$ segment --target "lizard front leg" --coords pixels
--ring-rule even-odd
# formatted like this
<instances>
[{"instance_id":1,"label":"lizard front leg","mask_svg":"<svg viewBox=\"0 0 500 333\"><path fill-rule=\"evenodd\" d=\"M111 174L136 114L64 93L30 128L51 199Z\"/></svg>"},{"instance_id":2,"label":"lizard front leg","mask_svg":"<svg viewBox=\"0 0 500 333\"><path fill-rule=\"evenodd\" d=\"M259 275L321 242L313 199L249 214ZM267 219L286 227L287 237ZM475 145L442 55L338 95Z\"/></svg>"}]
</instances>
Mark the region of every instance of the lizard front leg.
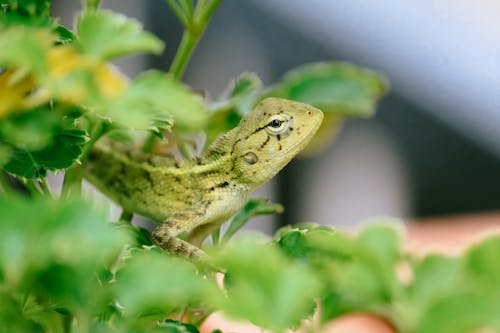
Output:
<instances>
[{"instance_id":1,"label":"lizard front leg","mask_svg":"<svg viewBox=\"0 0 500 333\"><path fill-rule=\"evenodd\" d=\"M204 251L197 247L177 237L172 231L171 226L167 223L160 225L152 231L152 239L155 245L159 246L166 251L180 256L197 260L201 261L207 258L207 256Z\"/></svg>"}]
</instances>

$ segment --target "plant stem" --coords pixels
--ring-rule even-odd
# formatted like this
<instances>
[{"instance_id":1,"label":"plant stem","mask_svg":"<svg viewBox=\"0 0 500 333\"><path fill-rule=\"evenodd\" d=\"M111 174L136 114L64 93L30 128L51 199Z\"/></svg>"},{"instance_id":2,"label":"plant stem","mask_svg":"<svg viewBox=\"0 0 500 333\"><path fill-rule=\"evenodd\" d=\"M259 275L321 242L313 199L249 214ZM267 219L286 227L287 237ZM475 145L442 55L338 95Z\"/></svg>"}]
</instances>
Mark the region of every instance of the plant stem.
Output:
<instances>
[{"instance_id":1,"label":"plant stem","mask_svg":"<svg viewBox=\"0 0 500 333\"><path fill-rule=\"evenodd\" d=\"M190 17L189 19L187 15L186 14L184 8L179 5L176 1L177 0L167 0L167 2L170 6L171 8L174 12L177 17L185 27L186 26L189 24Z\"/></svg>"},{"instance_id":2,"label":"plant stem","mask_svg":"<svg viewBox=\"0 0 500 333\"><path fill-rule=\"evenodd\" d=\"M80 196L81 194L81 185L83 178L85 167L86 160L90 151L97 140L103 136L106 132L107 128L106 124L102 121L98 121L96 125L94 125L91 131L90 139L83 148L82 154L80 157L81 162L78 164L76 163L66 170L61 195L62 198L68 198L75 195Z\"/></svg>"},{"instance_id":3,"label":"plant stem","mask_svg":"<svg viewBox=\"0 0 500 333\"><path fill-rule=\"evenodd\" d=\"M88 11L96 11L98 9L100 2L100 0L85 0L85 10Z\"/></svg>"},{"instance_id":4,"label":"plant stem","mask_svg":"<svg viewBox=\"0 0 500 333\"><path fill-rule=\"evenodd\" d=\"M184 72L191 55L205 30L214 12L220 4L221 0L199 0L194 10L194 14L191 20L185 24L185 29L178 50L169 70L175 79L179 79ZM177 10L181 11L177 5L172 7L175 12ZM183 15L178 17L181 21L181 22L186 15Z\"/></svg>"},{"instance_id":5,"label":"plant stem","mask_svg":"<svg viewBox=\"0 0 500 333\"><path fill-rule=\"evenodd\" d=\"M179 47L169 69L169 73L177 80L181 78L185 70L194 50L205 30L215 10L220 4L222 0L199 0L196 5L196 8L193 9L191 1L187 0L183 0L180 5L174 0L166 0L178 18L184 26L184 30ZM146 153L150 153L156 139L155 135L151 133L143 145L142 150Z\"/></svg>"},{"instance_id":6,"label":"plant stem","mask_svg":"<svg viewBox=\"0 0 500 333\"><path fill-rule=\"evenodd\" d=\"M185 71L187 64L191 56L193 51L199 40L200 35L194 34L192 30L186 29L183 34L178 51L175 56L170 68L170 72L175 79L179 79Z\"/></svg>"},{"instance_id":7,"label":"plant stem","mask_svg":"<svg viewBox=\"0 0 500 333\"><path fill-rule=\"evenodd\" d=\"M220 230L221 232L220 228L218 229L212 233L212 241L213 245L218 245L220 241Z\"/></svg>"},{"instance_id":8,"label":"plant stem","mask_svg":"<svg viewBox=\"0 0 500 333\"><path fill-rule=\"evenodd\" d=\"M149 133L151 134L147 137L142 146L142 151L147 154L151 153L153 150L155 144L156 136L154 133Z\"/></svg>"},{"instance_id":9,"label":"plant stem","mask_svg":"<svg viewBox=\"0 0 500 333\"><path fill-rule=\"evenodd\" d=\"M35 182L31 180L27 180L25 186L26 184L26 187L30 193L31 195L36 196L41 196L41 194L40 189L36 186Z\"/></svg>"},{"instance_id":10,"label":"plant stem","mask_svg":"<svg viewBox=\"0 0 500 333\"><path fill-rule=\"evenodd\" d=\"M67 169L65 173L61 195L61 197L66 199L70 197L81 196L81 184L83 177L84 172L84 168L80 165L75 164Z\"/></svg>"},{"instance_id":11,"label":"plant stem","mask_svg":"<svg viewBox=\"0 0 500 333\"><path fill-rule=\"evenodd\" d=\"M52 195L52 193L46 181L46 178L43 178L43 179L39 181L39 184L43 194L48 197L50 198L54 197Z\"/></svg>"},{"instance_id":12,"label":"plant stem","mask_svg":"<svg viewBox=\"0 0 500 333\"><path fill-rule=\"evenodd\" d=\"M213 14L217 8L220 4L222 0L210 0L206 1L199 1L199 2L196 9L195 9L195 17L196 15L196 10L198 7L200 8L199 21L200 26L202 26L204 31Z\"/></svg>"}]
</instances>

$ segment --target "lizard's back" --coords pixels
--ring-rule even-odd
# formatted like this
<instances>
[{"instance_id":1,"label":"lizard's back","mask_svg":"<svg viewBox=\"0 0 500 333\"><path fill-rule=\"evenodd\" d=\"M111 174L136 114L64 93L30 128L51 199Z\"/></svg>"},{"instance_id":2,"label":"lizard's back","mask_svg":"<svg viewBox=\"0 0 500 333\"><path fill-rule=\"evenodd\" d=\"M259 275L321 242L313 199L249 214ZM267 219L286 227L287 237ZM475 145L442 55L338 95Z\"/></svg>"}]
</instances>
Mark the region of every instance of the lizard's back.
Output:
<instances>
[{"instance_id":1,"label":"lizard's back","mask_svg":"<svg viewBox=\"0 0 500 333\"><path fill-rule=\"evenodd\" d=\"M164 221L173 214L181 211L188 207L194 207L201 199L200 192L195 189L203 185L188 172L188 167L181 167L173 160L162 158L151 159L138 153L134 154L123 145L104 141L96 144L90 152L88 160L89 164L84 177L97 188L115 201L127 211L135 212L160 222Z\"/></svg>"}]
</instances>

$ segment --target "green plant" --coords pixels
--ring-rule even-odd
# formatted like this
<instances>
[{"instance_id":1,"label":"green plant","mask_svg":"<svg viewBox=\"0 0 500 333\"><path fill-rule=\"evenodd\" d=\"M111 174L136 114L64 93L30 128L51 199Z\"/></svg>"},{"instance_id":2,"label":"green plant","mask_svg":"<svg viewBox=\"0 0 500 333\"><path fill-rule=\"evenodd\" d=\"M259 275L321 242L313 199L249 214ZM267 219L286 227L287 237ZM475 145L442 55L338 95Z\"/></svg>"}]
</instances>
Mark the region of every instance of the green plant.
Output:
<instances>
[{"instance_id":1,"label":"green plant","mask_svg":"<svg viewBox=\"0 0 500 333\"><path fill-rule=\"evenodd\" d=\"M495 309L499 306L498 267L494 258L500 249L500 238L490 238L456 259L435 255L418 258L401 251L401 231L384 224L369 226L356 236L313 224L281 229L272 242L251 236L227 242L240 227L255 215L279 212L282 206L253 198L232 221L226 234L214 234L214 246L208 249L213 266L225 272L223 289L216 282L214 270L169 255L151 244L147 231L122 221L109 222L105 214L82 198L81 187L87 155L95 142L104 135L140 143L147 153L167 140L183 148L190 133L205 131L208 143L234 126L245 112L261 98L271 95L304 101L320 107L326 114L325 128L310 150L321 149L341 116L370 116L387 85L379 74L344 63L311 64L290 72L278 83L265 89L256 74L244 74L233 82L229 94L208 104L179 80L196 45L220 0L171 0L167 2L186 28L183 39L169 72L149 71L129 80L108 61L138 52L161 53L164 44L156 37L142 30L138 22L111 11L99 10L99 0L87 0L73 30L60 25L50 14L50 0L1 0L0 21L0 308L0 332L197 332L199 324L212 312L220 310L233 317L247 319L264 328L279 331L303 325L312 329L333 318L352 311L367 311L383 316L403 332L463 332L481 327L500 328ZM47 173L61 171L65 173L61 193L55 193L46 183ZM398 273L401 266L407 266L412 276L406 281ZM316 311L320 314L318 323L302 323Z\"/></svg>"}]
</instances>

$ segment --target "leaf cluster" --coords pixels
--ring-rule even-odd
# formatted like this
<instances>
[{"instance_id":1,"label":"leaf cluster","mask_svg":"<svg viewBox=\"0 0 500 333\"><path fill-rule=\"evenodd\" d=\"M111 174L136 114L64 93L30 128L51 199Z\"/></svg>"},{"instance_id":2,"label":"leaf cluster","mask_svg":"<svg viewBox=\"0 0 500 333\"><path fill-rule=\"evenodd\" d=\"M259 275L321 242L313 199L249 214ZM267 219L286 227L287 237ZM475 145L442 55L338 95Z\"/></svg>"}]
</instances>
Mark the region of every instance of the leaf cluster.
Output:
<instances>
[{"instance_id":1,"label":"leaf cluster","mask_svg":"<svg viewBox=\"0 0 500 333\"><path fill-rule=\"evenodd\" d=\"M287 256L305 264L322 283L322 295L319 301L320 321L325 322L344 314L352 312L367 312L383 317L394 326L398 332L438 333L473 332L485 329L496 331L500 329L497 310L499 305L499 295L500 289L497 282L499 271L495 257L500 249L500 237L493 236L470 248L459 256L454 257L435 254L431 254L421 257L407 253L401 247L403 240L402 229L395 224L377 221L364 228L356 235L349 234L323 227L310 225L285 228L277 238L276 244Z\"/></svg>"},{"instance_id":2,"label":"leaf cluster","mask_svg":"<svg viewBox=\"0 0 500 333\"><path fill-rule=\"evenodd\" d=\"M206 114L202 98L166 73L151 71L143 73L132 79L126 77L108 61L140 52L159 54L163 49L163 43L155 36L142 30L140 23L115 12L86 10L78 14L74 31L59 25L50 15L50 1L15 1L3 1L0 17L0 69L0 136L1 164L8 173L29 179L42 179L48 170L61 170L81 161L85 156L84 144L91 139L88 147L106 132L117 131L130 135L130 131L154 131L169 130L173 126L179 130L200 130L204 125Z\"/></svg>"}]
</instances>

